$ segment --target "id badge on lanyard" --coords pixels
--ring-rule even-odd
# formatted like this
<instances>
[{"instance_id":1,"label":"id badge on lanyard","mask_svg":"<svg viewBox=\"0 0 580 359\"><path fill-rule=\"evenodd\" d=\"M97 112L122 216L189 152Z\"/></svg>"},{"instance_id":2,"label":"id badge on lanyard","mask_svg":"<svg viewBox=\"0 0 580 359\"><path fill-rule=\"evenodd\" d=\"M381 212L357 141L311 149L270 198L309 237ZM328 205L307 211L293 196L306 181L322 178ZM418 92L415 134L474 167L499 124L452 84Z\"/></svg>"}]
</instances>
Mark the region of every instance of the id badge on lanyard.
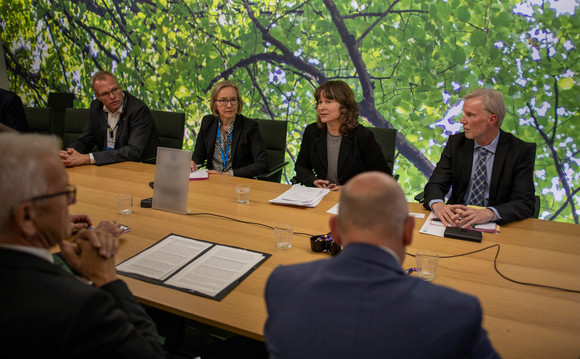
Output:
<instances>
[{"instance_id":1,"label":"id badge on lanyard","mask_svg":"<svg viewBox=\"0 0 580 359\"><path fill-rule=\"evenodd\" d=\"M112 130L109 126L107 129L107 139L106 150L113 150L115 146L115 141L113 129Z\"/></svg>"}]
</instances>

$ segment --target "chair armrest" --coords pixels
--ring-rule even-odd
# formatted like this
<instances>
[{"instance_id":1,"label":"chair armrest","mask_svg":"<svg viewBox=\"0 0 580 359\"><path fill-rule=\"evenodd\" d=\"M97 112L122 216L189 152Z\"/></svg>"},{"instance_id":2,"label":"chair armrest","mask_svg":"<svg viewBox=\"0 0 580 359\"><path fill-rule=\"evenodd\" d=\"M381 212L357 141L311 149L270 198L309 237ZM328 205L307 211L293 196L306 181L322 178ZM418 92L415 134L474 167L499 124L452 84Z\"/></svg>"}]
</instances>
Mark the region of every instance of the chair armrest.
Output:
<instances>
[{"instance_id":1,"label":"chair armrest","mask_svg":"<svg viewBox=\"0 0 580 359\"><path fill-rule=\"evenodd\" d=\"M419 203L423 203L424 201L424 192L421 192L415 196L414 199L416 201Z\"/></svg>"},{"instance_id":2,"label":"chair armrest","mask_svg":"<svg viewBox=\"0 0 580 359\"><path fill-rule=\"evenodd\" d=\"M255 176L254 179L263 180L265 180L270 177L277 173L282 171L289 162L285 161L274 166L269 172Z\"/></svg>"}]
</instances>

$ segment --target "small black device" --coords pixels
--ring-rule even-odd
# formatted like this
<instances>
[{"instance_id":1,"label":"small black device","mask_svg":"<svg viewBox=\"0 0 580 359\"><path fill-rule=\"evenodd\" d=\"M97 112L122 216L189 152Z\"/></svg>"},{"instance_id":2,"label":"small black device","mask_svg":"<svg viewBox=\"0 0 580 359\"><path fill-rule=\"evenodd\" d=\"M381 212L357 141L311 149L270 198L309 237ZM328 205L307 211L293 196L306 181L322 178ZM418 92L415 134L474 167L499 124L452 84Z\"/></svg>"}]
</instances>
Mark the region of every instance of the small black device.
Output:
<instances>
[{"instance_id":1,"label":"small black device","mask_svg":"<svg viewBox=\"0 0 580 359\"><path fill-rule=\"evenodd\" d=\"M482 239L482 232L455 227L446 227L444 234L444 238L445 237L476 242L480 243Z\"/></svg>"},{"instance_id":2,"label":"small black device","mask_svg":"<svg viewBox=\"0 0 580 359\"><path fill-rule=\"evenodd\" d=\"M141 201L140 206L143 208L151 208L152 206L152 198L146 198L142 200Z\"/></svg>"}]
</instances>

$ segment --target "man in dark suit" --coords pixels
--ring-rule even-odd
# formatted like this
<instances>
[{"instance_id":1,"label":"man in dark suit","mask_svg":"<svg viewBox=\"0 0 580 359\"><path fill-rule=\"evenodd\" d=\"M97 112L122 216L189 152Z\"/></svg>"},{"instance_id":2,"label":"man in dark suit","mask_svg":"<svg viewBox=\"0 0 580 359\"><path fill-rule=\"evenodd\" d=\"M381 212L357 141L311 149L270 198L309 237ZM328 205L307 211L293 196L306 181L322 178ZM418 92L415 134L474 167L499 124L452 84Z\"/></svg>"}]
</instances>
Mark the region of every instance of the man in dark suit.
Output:
<instances>
[{"instance_id":1,"label":"man in dark suit","mask_svg":"<svg viewBox=\"0 0 580 359\"><path fill-rule=\"evenodd\" d=\"M463 115L460 121L465 132L450 136L439 161L424 189L424 206L429 209L447 226L458 226L466 228L474 224L496 221L501 224L529 217L534 213L535 195L533 176L535 150L534 146L522 141L510 134L500 130L506 111L503 96L498 91L486 88L479 88L468 93L464 98ZM448 203L444 204L444 198L452 188ZM479 208L469 207L467 205L477 206Z\"/></svg>"},{"instance_id":2,"label":"man in dark suit","mask_svg":"<svg viewBox=\"0 0 580 359\"><path fill-rule=\"evenodd\" d=\"M91 86L97 99L91 103L89 118L79 138L65 151L60 151L60 156L66 166L75 166L89 164L101 165L126 161L144 161L155 157L159 143L157 132L150 110L142 101L123 91L114 75L107 71L99 71L91 79ZM96 151L91 153L96 146Z\"/></svg>"},{"instance_id":3,"label":"man in dark suit","mask_svg":"<svg viewBox=\"0 0 580 359\"><path fill-rule=\"evenodd\" d=\"M0 349L5 358L164 358L165 354L154 324L129 291L125 283L117 278L112 252L103 248L114 248L118 243L118 239L103 231L86 229L79 232L71 242L64 240L70 235L71 227L68 205L75 202L76 188L68 184L68 177L61 162L57 156L59 143L56 137L49 136L2 133L0 137L0 205L0 281L2 288L0 292ZM94 283L89 285L66 273L54 264L49 249L58 243L62 256L72 269Z\"/></svg>"},{"instance_id":4,"label":"man in dark suit","mask_svg":"<svg viewBox=\"0 0 580 359\"><path fill-rule=\"evenodd\" d=\"M19 96L13 92L4 89L0 89L0 123L20 132L28 132L29 130L27 119L22 102Z\"/></svg>"},{"instance_id":5,"label":"man in dark suit","mask_svg":"<svg viewBox=\"0 0 580 359\"><path fill-rule=\"evenodd\" d=\"M482 311L477 298L406 275L401 267L406 247L411 243L414 224L403 191L390 176L379 172L366 172L356 176L347 183L341 194L339 215L329 219L333 239L345 247L339 255L330 259L276 268L268 280L265 293L268 315L264 333L265 341L271 358L493 358L497 356L481 326Z\"/></svg>"}]
</instances>

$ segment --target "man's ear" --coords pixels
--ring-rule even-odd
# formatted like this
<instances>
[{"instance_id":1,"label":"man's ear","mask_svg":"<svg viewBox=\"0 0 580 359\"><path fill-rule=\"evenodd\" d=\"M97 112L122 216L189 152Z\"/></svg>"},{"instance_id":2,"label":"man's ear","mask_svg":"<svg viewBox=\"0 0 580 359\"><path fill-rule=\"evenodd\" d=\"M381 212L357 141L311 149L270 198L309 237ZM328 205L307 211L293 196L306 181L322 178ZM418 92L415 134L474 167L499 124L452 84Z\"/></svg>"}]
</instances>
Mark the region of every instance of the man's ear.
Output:
<instances>
[{"instance_id":1,"label":"man's ear","mask_svg":"<svg viewBox=\"0 0 580 359\"><path fill-rule=\"evenodd\" d=\"M403 235L403 246L406 247L410 245L412 241L414 225L415 225L415 217L413 216L408 216L404 224Z\"/></svg>"},{"instance_id":2,"label":"man's ear","mask_svg":"<svg viewBox=\"0 0 580 359\"><path fill-rule=\"evenodd\" d=\"M494 127L497 126L498 118L496 114L491 114L489 118L489 125L490 127Z\"/></svg>"},{"instance_id":3,"label":"man's ear","mask_svg":"<svg viewBox=\"0 0 580 359\"><path fill-rule=\"evenodd\" d=\"M17 227L27 236L31 236L36 233L36 229L34 221L35 214L34 209L30 202L22 202L15 208L14 212L13 219Z\"/></svg>"},{"instance_id":4,"label":"man's ear","mask_svg":"<svg viewBox=\"0 0 580 359\"><path fill-rule=\"evenodd\" d=\"M329 218L329 225L333 241L337 244L340 245L342 244L342 240L341 240L338 228L338 216L335 215Z\"/></svg>"}]
</instances>

